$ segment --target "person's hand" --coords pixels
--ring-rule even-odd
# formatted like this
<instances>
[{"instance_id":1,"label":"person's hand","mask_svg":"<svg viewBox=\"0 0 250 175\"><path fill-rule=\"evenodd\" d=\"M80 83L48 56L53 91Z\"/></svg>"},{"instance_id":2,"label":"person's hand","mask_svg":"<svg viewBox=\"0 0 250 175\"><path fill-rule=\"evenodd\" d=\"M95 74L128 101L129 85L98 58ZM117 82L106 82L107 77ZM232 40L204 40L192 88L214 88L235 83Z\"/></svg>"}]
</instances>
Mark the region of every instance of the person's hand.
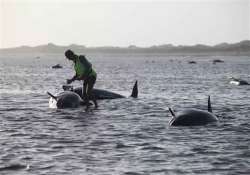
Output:
<instances>
[{"instance_id":1,"label":"person's hand","mask_svg":"<svg viewBox=\"0 0 250 175\"><path fill-rule=\"evenodd\" d=\"M72 83L72 79L67 79L67 84L71 84Z\"/></svg>"}]
</instances>

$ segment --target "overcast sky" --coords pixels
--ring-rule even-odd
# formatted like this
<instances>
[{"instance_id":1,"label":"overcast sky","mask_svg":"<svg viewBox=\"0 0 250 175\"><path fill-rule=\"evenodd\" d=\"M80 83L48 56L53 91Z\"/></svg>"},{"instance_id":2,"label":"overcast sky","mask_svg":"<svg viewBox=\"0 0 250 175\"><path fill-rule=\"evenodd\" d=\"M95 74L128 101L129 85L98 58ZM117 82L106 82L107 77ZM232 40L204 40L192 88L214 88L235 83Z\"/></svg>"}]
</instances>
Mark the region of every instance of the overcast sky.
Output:
<instances>
[{"instance_id":1,"label":"overcast sky","mask_svg":"<svg viewBox=\"0 0 250 175\"><path fill-rule=\"evenodd\" d=\"M250 0L0 0L0 48L14 47L24 45L34 46L51 42L60 45L77 44L89 46L124 46L135 45L144 47L171 43L177 45L192 45L198 43L212 45L224 42L238 42L246 39L250 39Z\"/></svg>"}]
</instances>

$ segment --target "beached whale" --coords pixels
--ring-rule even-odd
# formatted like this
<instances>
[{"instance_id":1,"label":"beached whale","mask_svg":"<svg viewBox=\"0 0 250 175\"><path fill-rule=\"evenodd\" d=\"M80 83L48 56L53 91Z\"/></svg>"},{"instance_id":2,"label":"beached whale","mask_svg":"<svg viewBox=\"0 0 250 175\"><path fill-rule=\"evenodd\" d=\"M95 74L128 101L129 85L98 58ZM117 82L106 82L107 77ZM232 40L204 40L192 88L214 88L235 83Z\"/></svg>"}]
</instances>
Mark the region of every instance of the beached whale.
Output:
<instances>
[{"instance_id":1,"label":"beached whale","mask_svg":"<svg viewBox=\"0 0 250 175\"><path fill-rule=\"evenodd\" d=\"M237 79L237 78L232 77L231 76L230 81L229 83L235 85L248 85L250 84L246 81L241 79Z\"/></svg>"},{"instance_id":2,"label":"beached whale","mask_svg":"<svg viewBox=\"0 0 250 175\"><path fill-rule=\"evenodd\" d=\"M51 97L49 100L49 107L52 108L76 108L82 105L86 105L82 98L81 97L82 93L82 89L81 87L73 89L73 87L71 86L63 86L64 91L58 94L59 95L54 95L48 92L46 93ZM111 99L124 98L126 97L119 94L105 90L98 89L94 89L93 92L94 96L95 94L96 99ZM137 81L136 81L133 88L131 95L131 97L136 98L138 97L138 88Z\"/></svg>"},{"instance_id":3,"label":"beached whale","mask_svg":"<svg viewBox=\"0 0 250 175\"><path fill-rule=\"evenodd\" d=\"M185 110L181 112L176 115L170 107L169 110L172 115L172 118L169 123L170 126L190 126L205 125L209 123L216 122L218 121L218 118L212 113L212 109L210 99L210 95L208 98L208 111L201 110L197 109L191 109Z\"/></svg>"},{"instance_id":4,"label":"beached whale","mask_svg":"<svg viewBox=\"0 0 250 175\"><path fill-rule=\"evenodd\" d=\"M214 61L213 59L213 64L220 63L224 63L224 61L219 59L215 59Z\"/></svg>"},{"instance_id":5,"label":"beached whale","mask_svg":"<svg viewBox=\"0 0 250 175\"><path fill-rule=\"evenodd\" d=\"M67 108L76 108L80 106L80 105L84 105L84 103L80 96L77 93L69 91L64 91L55 96L48 92L47 93L51 98L49 100L49 107L52 108L60 108L58 109Z\"/></svg>"},{"instance_id":6,"label":"beached whale","mask_svg":"<svg viewBox=\"0 0 250 175\"><path fill-rule=\"evenodd\" d=\"M96 89L94 88L92 92L96 99L99 100L107 99L111 99L126 98L125 96L119 94L106 90L100 89ZM76 93L80 96L82 97L82 87L74 88L72 87L74 86L70 86L64 85L63 88L66 91L71 91ZM137 80L134 85L132 90L131 97L136 98L138 97L138 85Z\"/></svg>"},{"instance_id":7,"label":"beached whale","mask_svg":"<svg viewBox=\"0 0 250 175\"><path fill-rule=\"evenodd\" d=\"M57 64L51 67L54 69L59 69L63 67L59 64Z\"/></svg>"}]
</instances>

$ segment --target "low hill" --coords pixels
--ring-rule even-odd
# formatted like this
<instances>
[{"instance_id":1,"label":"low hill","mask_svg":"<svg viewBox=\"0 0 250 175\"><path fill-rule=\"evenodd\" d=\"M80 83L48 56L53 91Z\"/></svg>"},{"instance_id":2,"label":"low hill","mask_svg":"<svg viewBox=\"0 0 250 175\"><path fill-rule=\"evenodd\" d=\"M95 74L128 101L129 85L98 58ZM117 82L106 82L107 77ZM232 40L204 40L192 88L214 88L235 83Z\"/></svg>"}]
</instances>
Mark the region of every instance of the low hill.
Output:
<instances>
[{"instance_id":1,"label":"low hill","mask_svg":"<svg viewBox=\"0 0 250 175\"><path fill-rule=\"evenodd\" d=\"M78 53L110 53L108 54L117 53L143 53L166 54L209 54L244 55L250 55L250 40L245 40L240 42L231 44L227 43L222 43L217 45L211 46L199 44L191 46L185 46L183 45L175 46L171 44L151 46L152 47L138 47L134 45L127 47L115 47L111 46L97 47L86 47L82 45L78 45L74 44L67 46L61 46L50 43L46 45L42 45L33 47L28 46L24 46L13 48L0 49L0 53L12 53L16 54L21 53L64 53L65 50L70 49Z\"/></svg>"}]
</instances>

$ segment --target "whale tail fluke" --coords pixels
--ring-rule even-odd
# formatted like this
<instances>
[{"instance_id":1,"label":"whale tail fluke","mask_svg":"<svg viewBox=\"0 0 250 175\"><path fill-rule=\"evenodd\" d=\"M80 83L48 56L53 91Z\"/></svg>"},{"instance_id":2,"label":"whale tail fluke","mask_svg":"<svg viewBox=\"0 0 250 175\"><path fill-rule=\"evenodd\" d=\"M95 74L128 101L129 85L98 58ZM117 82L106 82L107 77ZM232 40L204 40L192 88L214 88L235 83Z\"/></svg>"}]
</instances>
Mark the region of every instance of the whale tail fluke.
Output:
<instances>
[{"instance_id":1,"label":"whale tail fluke","mask_svg":"<svg viewBox=\"0 0 250 175\"><path fill-rule=\"evenodd\" d=\"M47 92L48 95L54 99L57 100L57 97L52 94L49 92Z\"/></svg>"},{"instance_id":2,"label":"whale tail fluke","mask_svg":"<svg viewBox=\"0 0 250 175\"><path fill-rule=\"evenodd\" d=\"M208 111L212 113L212 108L210 98L210 94L208 97Z\"/></svg>"},{"instance_id":3,"label":"whale tail fluke","mask_svg":"<svg viewBox=\"0 0 250 175\"><path fill-rule=\"evenodd\" d=\"M137 81L136 81L133 88L131 95L131 97L136 98L138 97L138 85Z\"/></svg>"},{"instance_id":4,"label":"whale tail fluke","mask_svg":"<svg viewBox=\"0 0 250 175\"><path fill-rule=\"evenodd\" d=\"M173 118L174 117L175 119L176 116L172 109L170 107L169 110Z\"/></svg>"}]
</instances>

